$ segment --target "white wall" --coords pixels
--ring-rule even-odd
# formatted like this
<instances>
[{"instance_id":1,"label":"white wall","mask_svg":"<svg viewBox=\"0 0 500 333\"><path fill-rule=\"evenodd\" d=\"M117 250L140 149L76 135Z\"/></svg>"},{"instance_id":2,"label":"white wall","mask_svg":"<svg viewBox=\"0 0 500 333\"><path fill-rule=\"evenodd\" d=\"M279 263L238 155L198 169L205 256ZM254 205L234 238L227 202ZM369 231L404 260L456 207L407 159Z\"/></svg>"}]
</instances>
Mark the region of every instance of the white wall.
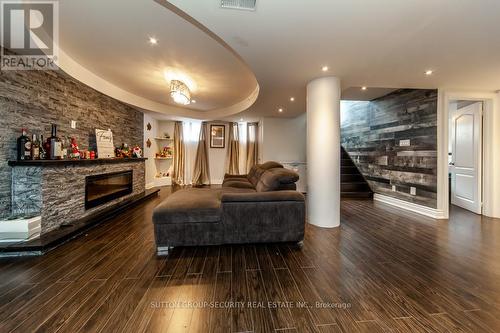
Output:
<instances>
[{"instance_id":1,"label":"white wall","mask_svg":"<svg viewBox=\"0 0 500 333\"><path fill-rule=\"evenodd\" d=\"M260 155L260 163L271 160L286 162L306 162L306 113L295 118L283 118L265 117L260 120L261 128Z\"/></svg>"},{"instance_id":2,"label":"white wall","mask_svg":"<svg viewBox=\"0 0 500 333\"><path fill-rule=\"evenodd\" d=\"M156 153L158 149L156 140L154 138L158 136L158 121L149 115L144 113L144 143L143 145L144 149L143 153L144 157L148 158L145 163L145 183L147 189L154 187L154 181L156 173L156 167L154 158ZM146 143L149 138L152 144L150 148L148 148ZM148 123L151 124L151 130L148 132L147 125Z\"/></svg>"},{"instance_id":3,"label":"white wall","mask_svg":"<svg viewBox=\"0 0 500 333\"><path fill-rule=\"evenodd\" d=\"M209 133L207 137L209 148L209 162L210 176L210 180L212 184L222 184L223 179L225 172L225 168L226 156L228 140L228 134L229 126L227 122L215 121L207 123ZM225 148L210 148L210 124L217 125L225 125Z\"/></svg>"},{"instance_id":4,"label":"white wall","mask_svg":"<svg viewBox=\"0 0 500 333\"><path fill-rule=\"evenodd\" d=\"M259 144L260 144L259 162L271 160L286 162L306 162L306 113L296 118L278 118L266 117L261 119L260 124L261 128ZM154 119L145 113L144 120L144 156L148 158L146 162L146 183L147 187L152 187L157 170L157 163L169 163L171 162L158 161L154 160L155 154L160 148L155 137L162 137L166 131L173 137L173 128L174 122L168 121L159 121ZM211 184L221 184L225 173L225 169L229 126L228 122L222 121L212 121L207 124L210 131L210 124L221 125L225 125L226 131L226 144L224 149L208 147ZM240 147L241 160L243 161L246 151ZM153 145L148 149L146 142L149 137ZM243 167L243 163L240 163L240 173L246 173ZM149 122L152 126L151 131L147 131L146 127ZM206 140L210 140L209 134Z\"/></svg>"},{"instance_id":5,"label":"white wall","mask_svg":"<svg viewBox=\"0 0 500 333\"><path fill-rule=\"evenodd\" d=\"M172 160L155 160L156 153L159 152L165 142L162 142L155 139L157 137L163 137L165 132L169 133L171 137L173 137L174 125L174 121L160 121L155 119L148 114L144 114L144 157L148 158L145 163L145 182L147 190L155 186L155 178L159 169L166 170L172 164ZM151 147L147 148L147 142L148 138L151 142ZM147 127L147 123L151 124L151 130L148 131ZM173 145L173 142L169 143Z\"/></svg>"}]
</instances>

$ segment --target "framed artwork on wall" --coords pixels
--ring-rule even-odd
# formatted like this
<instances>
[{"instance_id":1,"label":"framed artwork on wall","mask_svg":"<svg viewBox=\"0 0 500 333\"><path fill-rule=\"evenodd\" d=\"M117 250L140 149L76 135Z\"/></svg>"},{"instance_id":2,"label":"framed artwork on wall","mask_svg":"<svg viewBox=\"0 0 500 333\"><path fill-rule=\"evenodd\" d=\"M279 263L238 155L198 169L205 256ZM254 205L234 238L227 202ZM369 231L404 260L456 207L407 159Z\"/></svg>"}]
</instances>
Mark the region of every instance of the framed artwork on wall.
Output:
<instances>
[{"instance_id":1,"label":"framed artwork on wall","mask_svg":"<svg viewBox=\"0 0 500 333\"><path fill-rule=\"evenodd\" d=\"M210 125L210 148L225 148L225 125Z\"/></svg>"}]
</instances>

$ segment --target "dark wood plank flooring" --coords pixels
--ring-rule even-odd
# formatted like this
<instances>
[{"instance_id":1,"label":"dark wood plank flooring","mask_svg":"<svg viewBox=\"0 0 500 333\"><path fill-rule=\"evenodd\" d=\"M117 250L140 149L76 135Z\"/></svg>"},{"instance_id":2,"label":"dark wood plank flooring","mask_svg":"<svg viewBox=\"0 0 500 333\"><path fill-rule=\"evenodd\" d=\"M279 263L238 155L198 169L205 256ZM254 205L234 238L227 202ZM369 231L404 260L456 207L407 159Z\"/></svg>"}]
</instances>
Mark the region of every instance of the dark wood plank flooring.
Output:
<instances>
[{"instance_id":1,"label":"dark wood plank flooring","mask_svg":"<svg viewBox=\"0 0 500 333\"><path fill-rule=\"evenodd\" d=\"M291 332L500 332L500 221L475 215L454 207L450 221L438 221L401 211L372 201L344 200L341 208L342 223L340 228L331 230L307 226L304 246L299 248L293 244L278 244L185 248L175 248L167 259L155 257L151 213L153 208L170 193L170 188L162 189L159 197L141 204L42 257L0 259L0 332Z\"/></svg>"}]
</instances>

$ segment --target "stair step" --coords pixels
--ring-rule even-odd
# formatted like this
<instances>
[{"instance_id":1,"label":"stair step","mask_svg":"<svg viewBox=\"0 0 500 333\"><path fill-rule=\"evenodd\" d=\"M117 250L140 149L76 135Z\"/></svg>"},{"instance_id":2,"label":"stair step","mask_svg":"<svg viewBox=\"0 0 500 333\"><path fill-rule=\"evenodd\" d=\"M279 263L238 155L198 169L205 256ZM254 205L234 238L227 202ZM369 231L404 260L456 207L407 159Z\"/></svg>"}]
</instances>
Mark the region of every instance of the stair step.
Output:
<instances>
[{"instance_id":1,"label":"stair step","mask_svg":"<svg viewBox=\"0 0 500 333\"><path fill-rule=\"evenodd\" d=\"M373 193L371 192L341 192L341 197L344 198L371 198L373 197Z\"/></svg>"},{"instance_id":2,"label":"stair step","mask_svg":"<svg viewBox=\"0 0 500 333\"><path fill-rule=\"evenodd\" d=\"M341 174L359 174L359 173L358 169L354 166L341 166Z\"/></svg>"},{"instance_id":3,"label":"stair step","mask_svg":"<svg viewBox=\"0 0 500 333\"><path fill-rule=\"evenodd\" d=\"M342 183L349 182L364 182L364 179L362 175L358 173L354 174L341 174L341 181Z\"/></svg>"},{"instance_id":4,"label":"stair step","mask_svg":"<svg viewBox=\"0 0 500 333\"><path fill-rule=\"evenodd\" d=\"M354 182L352 183L341 183L341 192L361 192L370 191L370 187L366 183Z\"/></svg>"},{"instance_id":5,"label":"stair step","mask_svg":"<svg viewBox=\"0 0 500 333\"><path fill-rule=\"evenodd\" d=\"M349 159L347 160L341 159L341 166L354 166L356 165L352 162L353 161Z\"/></svg>"}]
</instances>

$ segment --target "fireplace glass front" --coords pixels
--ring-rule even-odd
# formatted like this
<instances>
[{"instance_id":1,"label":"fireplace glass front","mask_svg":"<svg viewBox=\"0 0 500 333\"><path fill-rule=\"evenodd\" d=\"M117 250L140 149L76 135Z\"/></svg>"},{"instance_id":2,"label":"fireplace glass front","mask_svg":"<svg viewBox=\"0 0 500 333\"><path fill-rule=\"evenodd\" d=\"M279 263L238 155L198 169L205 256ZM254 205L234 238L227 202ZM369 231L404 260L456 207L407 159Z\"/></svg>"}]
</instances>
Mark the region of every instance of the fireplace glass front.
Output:
<instances>
[{"instance_id":1,"label":"fireplace glass front","mask_svg":"<svg viewBox=\"0 0 500 333\"><path fill-rule=\"evenodd\" d=\"M88 176L86 177L85 200L85 209L93 208L126 195L133 193L133 174L132 169L128 171Z\"/></svg>"}]
</instances>

